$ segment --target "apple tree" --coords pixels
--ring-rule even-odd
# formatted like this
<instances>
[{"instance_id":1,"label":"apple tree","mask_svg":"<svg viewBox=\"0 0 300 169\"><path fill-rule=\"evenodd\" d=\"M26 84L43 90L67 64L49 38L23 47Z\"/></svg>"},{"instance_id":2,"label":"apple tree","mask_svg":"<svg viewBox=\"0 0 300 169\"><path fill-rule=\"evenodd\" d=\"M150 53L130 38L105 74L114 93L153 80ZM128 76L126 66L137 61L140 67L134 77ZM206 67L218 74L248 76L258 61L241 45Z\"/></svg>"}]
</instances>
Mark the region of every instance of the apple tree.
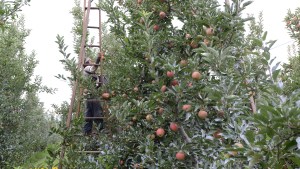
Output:
<instances>
[{"instance_id":1,"label":"apple tree","mask_svg":"<svg viewBox=\"0 0 300 169\"><path fill-rule=\"evenodd\" d=\"M242 11L252 2L248 1L226 1L221 5L216 1L202 1L142 0L112 1L108 0L100 5L108 14L111 30L117 38L116 44L122 44L119 55L111 57L107 67L110 71L110 86L113 96L110 109L112 116L118 120L117 126L120 131L116 135L115 143L119 152L118 157L122 165L134 167L140 167L153 168L157 166L164 168L192 168L229 167L242 167L248 165L247 156L243 154L246 137L244 135L250 124L246 119L258 111L255 99L260 97L259 92L266 90L276 77L266 73L269 69L270 49L274 42L264 45L266 33L258 37L252 36L246 37L245 24L251 17L246 18L242 17Z\"/></svg>"}]
</instances>

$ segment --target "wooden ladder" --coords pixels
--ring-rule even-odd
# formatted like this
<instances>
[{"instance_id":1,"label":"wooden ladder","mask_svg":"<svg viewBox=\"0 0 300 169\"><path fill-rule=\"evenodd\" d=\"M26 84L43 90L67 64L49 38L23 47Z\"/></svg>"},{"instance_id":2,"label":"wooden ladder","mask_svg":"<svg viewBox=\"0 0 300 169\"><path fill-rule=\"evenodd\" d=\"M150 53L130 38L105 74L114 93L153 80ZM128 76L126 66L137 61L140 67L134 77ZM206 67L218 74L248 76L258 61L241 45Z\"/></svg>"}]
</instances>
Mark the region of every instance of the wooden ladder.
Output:
<instances>
[{"instance_id":1,"label":"wooden ladder","mask_svg":"<svg viewBox=\"0 0 300 169\"><path fill-rule=\"evenodd\" d=\"M83 16L83 27L81 43L79 56L78 57L78 63L77 68L81 70L82 70L84 60L85 56L85 51L87 47L95 47L99 48L99 54L101 54L102 35L101 18L101 11L99 7L91 7L91 5L93 0L84 0L83 11L84 11ZM66 128L69 128L71 124L71 120L72 118L74 105L76 96L76 92L78 89L78 79L75 80L72 90L72 94L69 107L66 123ZM98 29L99 31L99 45L88 45L86 44L87 36L88 29ZM97 26L89 26L89 22L90 12L92 10L98 10L99 12L99 25ZM61 169L63 168L62 161L64 157L66 146L63 144L61 149L59 163L58 168ZM76 118L80 116L80 107L81 103L79 100L78 102L76 114ZM79 91L80 97L80 99L83 93L83 89L80 87ZM101 119L105 119L102 117L94 117L86 119L94 119L96 118ZM102 66L100 66L101 72L101 77L103 74L103 70ZM100 151L89 151L89 153L93 152L94 153L100 153ZM105 101L105 105L103 109L105 115L106 102Z\"/></svg>"}]
</instances>

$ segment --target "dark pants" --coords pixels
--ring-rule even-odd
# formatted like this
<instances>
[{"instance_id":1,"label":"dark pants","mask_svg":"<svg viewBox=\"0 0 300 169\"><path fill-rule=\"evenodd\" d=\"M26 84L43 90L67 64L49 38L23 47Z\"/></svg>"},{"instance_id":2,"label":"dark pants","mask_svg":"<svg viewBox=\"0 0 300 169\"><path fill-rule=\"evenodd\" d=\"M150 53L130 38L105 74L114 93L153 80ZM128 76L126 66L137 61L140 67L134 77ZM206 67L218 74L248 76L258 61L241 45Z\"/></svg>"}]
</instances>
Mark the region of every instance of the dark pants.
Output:
<instances>
[{"instance_id":1,"label":"dark pants","mask_svg":"<svg viewBox=\"0 0 300 169\"><path fill-rule=\"evenodd\" d=\"M85 117L103 117L103 110L100 104L100 101L95 99L91 100L88 99L86 102L86 108ZM85 119L86 122L84 126L84 133L87 134L91 134L92 130L93 123L94 121L97 125L97 129L99 130L102 130L104 127L104 123L103 119Z\"/></svg>"}]
</instances>

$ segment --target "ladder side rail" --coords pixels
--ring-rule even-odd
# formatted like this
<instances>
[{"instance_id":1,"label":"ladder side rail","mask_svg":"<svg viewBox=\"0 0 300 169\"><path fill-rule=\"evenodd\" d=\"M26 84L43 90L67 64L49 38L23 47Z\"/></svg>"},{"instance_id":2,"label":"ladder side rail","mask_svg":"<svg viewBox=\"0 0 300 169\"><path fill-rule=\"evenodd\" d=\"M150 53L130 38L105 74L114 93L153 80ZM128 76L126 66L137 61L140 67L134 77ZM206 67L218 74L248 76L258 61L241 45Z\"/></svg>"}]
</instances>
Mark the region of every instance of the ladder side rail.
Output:
<instances>
[{"instance_id":1,"label":"ladder side rail","mask_svg":"<svg viewBox=\"0 0 300 169\"><path fill-rule=\"evenodd\" d=\"M89 17L89 13L91 6L91 0L88 0L88 8L86 14L84 10L83 24L83 33L81 45L79 59L78 64L78 68L81 68L83 60L84 51L85 50L81 48L83 47L84 49L85 38L86 40L87 26ZM71 121L72 117L72 112L75 100L76 92L78 83L78 79L77 78L73 86L72 93L71 101L69 107L68 115L66 124L66 128L69 128L70 126ZM65 145L62 145L62 149L60 153L60 158L59 162L58 169L62 169L62 159L64 158L65 150ZM84 0L84 9L85 11L86 5L86 0Z\"/></svg>"}]
</instances>

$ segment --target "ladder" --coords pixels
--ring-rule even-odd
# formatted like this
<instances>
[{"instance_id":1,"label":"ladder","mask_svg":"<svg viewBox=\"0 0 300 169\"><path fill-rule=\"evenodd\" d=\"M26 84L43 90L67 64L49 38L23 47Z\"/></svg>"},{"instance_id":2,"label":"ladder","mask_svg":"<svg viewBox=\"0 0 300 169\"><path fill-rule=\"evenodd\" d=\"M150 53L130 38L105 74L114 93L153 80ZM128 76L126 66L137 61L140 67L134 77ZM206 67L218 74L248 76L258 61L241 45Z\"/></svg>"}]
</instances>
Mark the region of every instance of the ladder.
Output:
<instances>
[{"instance_id":1,"label":"ladder","mask_svg":"<svg viewBox=\"0 0 300 169\"><path fill-rule=\"evenodd\" d=\"M85 57L85 51L87 47L94 47L99 48L99 54L101 54L102 50L101 46L102 42L102 36L101 38L102 33L101 20L101 11L99 7L91 7L92 1L94 0L84 0L83 11L84 11L83 16L83 21L82 25L83 27L81 43L79 56L78 57L78 63L77 68L81 70L83 66L83 62ZM76 92L78 89L79 83L77 78L73 85L71 98L67 117L66 124L66 128L70 128L71 122L73 111L76 96ZM99 31L99 44L97 45L87 45L86 42L88 29L98 29ZM99 12L99 25L97 26L89 26L89 19L91 10L98 10ZM61 149L59 162L58 169L62 169L63 165L62 164L62 160L64 157L66 146L63 144ZM79 100L78 102L76 114L76 117L79 117L80 113L80 107L81 103ZM105 100L105 104L103 108L103 113L106 116L106 110L107 106ZM85 119L93 119L97 118L100 119L100 118L104 119L107 117L105 117L90 117ZM81 87L79 90L80 99L83 93L83 89ZM101 65L100 68L101 76L103 76L103 69ZM93 151L93 153L100 153L100 151Z\"/></svg>"}]
</instances>

